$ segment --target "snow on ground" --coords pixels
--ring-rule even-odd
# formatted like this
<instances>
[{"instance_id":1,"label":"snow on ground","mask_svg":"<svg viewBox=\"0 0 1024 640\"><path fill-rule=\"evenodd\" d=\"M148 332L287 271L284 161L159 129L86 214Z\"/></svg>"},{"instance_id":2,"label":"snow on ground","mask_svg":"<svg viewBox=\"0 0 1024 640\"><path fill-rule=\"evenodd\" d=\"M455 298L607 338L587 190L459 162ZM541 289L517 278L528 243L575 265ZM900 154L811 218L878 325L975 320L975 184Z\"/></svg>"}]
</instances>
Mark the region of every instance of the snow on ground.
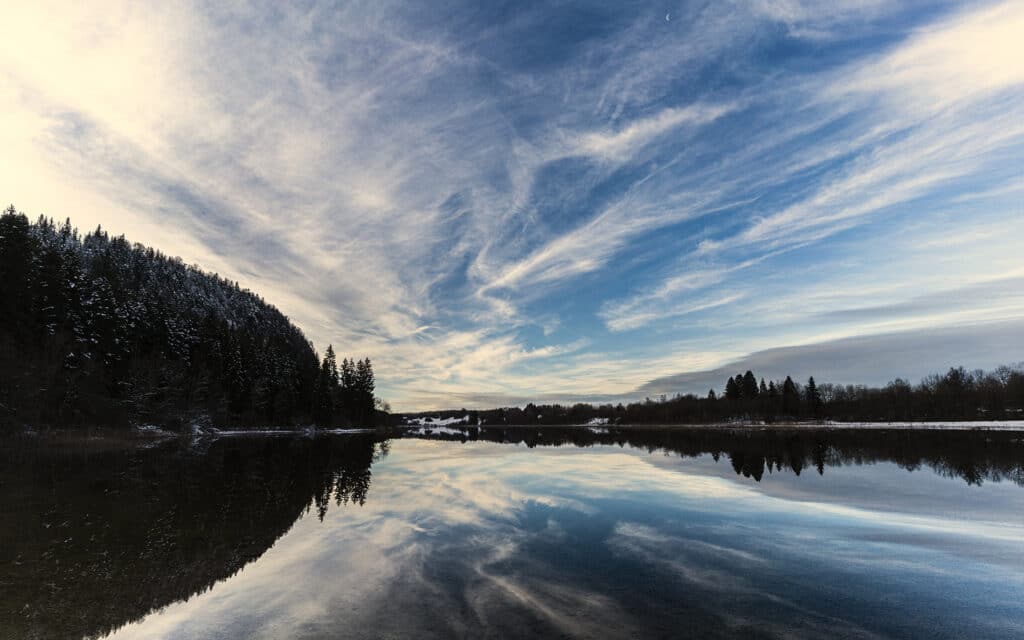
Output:
<instances>
[{"instance_id":1,"label":"snow on ground","mask_svg":"<svg viewBox=\"0 0 1024 640\"><path fill-rule=\"evenodd\" d=\"M210 429L201 434L215 438L224 437L264 436L285 435L303 435L307 436L324 435L338 435L368 433L372 433L374 429L364 428L347 428L319 429L312 427L305 427L301 428L283 428L228 430Z\"/></svg>"},{"instance_id":2,"label":"snow on ground","mask_svg":"<svg viewBox=\"0 0 1024 640\"><path fill-rule=\"evenodd\" d=\"M445 426L436 427L429 424L405 431L406 435L449 435L464 436L466 435L466 431L462 429L458 429Z\"/></svg>"},{"instance_id":3,"label":"snow on ground","mask_svg":"<svg viewBox=\"0 0 1024 640\"><path fill-rule=\"evenodd\" d=\"M1024 431L1024 420L996 420L982 421L947 421L925 422L918 421L892 422L850 422L826 421L824 425L808 424L809 427L822 426L840 428L879 429L908 429L931 430L961 430L978 429L1001 430L1015 430Z\"/></svg>"},{"instance_id":4,"label":"snow on ground","mask_svg":"<svg viewBox=\"0 0 1024 640\"><path fill-rule=\"evenodd\" d=\"M173 432L165 430L155 425L136 425L135 430L142 435L151 437L164 438L173 437L177 435Z\"/></svg>"},{"instance_id":5,"label":"snow on ground","mask_svg":"<svg viewBox=\"0 0 1024 640\"><path fill-rule=\"evenodd\" d=\"M213 437L226 437L249 436L284 435L301 435L314 433L312 429L260 429L238 430L226 430L212 429L207 434Z\"/></svg>"},{"instance_id":6,"label":"snow on ground","mask_svg":"<svg viewBox=\"0 0 1024 640\"><path fill-rule=\"evenodd\" d=\"M590 420L590 421L586 423L586 426L603 426L609 424L609 418L595 417Z\"/></svg>"},{"instance_id":7,"label":"snow on ground","mask_svg":"<svg viewBox=\"0 0 1024 640\"><path fill-rule=\"evenodd\" d=\"M426 417L416 418L407 418L405 424L412 426L441 427L460 424L469 425L472 419L470 415L466 415L461 418L457 417L443 418Z\"/></svg>"}]
</instances>

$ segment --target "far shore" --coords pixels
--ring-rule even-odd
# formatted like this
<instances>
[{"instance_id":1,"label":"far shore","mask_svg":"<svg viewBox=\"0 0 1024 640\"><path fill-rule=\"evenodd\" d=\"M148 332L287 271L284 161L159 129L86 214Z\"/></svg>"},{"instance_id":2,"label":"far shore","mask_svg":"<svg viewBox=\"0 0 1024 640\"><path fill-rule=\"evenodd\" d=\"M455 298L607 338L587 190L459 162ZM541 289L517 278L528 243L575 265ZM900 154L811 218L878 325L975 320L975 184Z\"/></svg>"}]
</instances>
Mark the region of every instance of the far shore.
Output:
<instances>
[{"instance_id":1,"label":"far shore","mask_svg":"<svg viewBox=\"0 0 1024 640\"><path fill-rule=\"evenodd\" d=\"M612 429L620 430L629 429L704 430L911 430L919 431L936 430L960 431L967 430L994 431L1024 431L1024 420L1009 420L1005 421L924 421L878 422L840 422L836 421L814 422L781 422L773 423L743 422L679 424L543 424L523 425L507 424L471 425L450 423L434 426L429 423L391 427L402 432L464 432L469 429L501 429L505 428L526 429L584 429L599 433Z\"/></svg>"},{"instance_id":2,"label":"far shore","mask_svg":"<svg viewBox=\"0 0 1024 640\"><path fill-rule=\"evenodd\" d=\"M824 430L849 431L949 431L1024 432L1024 420L1001 421L911 421L889 422L782 422L769 424L749 422L690 424L577 424L491 425L447 424L402 425L376 428L316 429L309 427L296 427L209 429L198 433L148 428L59 428L14 430L11 434L69 446L102 449L122 443L157 442L178 438L211 439L249 437L300 436L310 437L376 433L381 436L454 436L469 435L472 430L494 431L503 429L558 430L578 430L598 434L629 430L716 431L820 431Z\"/></svg>"}]
</instances>

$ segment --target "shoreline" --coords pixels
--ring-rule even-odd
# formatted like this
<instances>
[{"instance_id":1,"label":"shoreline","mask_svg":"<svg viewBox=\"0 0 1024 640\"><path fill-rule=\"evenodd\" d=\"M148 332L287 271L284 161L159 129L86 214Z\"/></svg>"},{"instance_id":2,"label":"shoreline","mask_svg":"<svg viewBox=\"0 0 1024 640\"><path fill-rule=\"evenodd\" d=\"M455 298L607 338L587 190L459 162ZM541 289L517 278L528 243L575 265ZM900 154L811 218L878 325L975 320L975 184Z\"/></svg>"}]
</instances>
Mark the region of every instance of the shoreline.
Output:
<instances>
[{"instance_id":1,"label":"shoreline","mask_svg":"<svg viewBox=\"0 0 1024 640\"><path fill-rule=\"evenodd\" d=\"M1024 420L1007 421L857 422L825 422L821 423L791 422L766 424L758 423L650 424L576 424L524 425L520 424L462 425L445 424L434 427L428 425L403 425L380 428L352 428L312 429L308 427L205 430L199 433L151 429L75 428L33 429L9 431L9 436L68 445L105 448L119 443L128 446L144 443L156 444L177 439L208 440L254 437L310 437L367 434L377 434L384 437L425 436L466 436L473 431L524 430L569 430L604 435L617 431L709 431L733 432L890 431L919 432L1024 432Z\"/></svg>"},{"instance_id":2,"label":"shoreline","mask_svg":"<svg viewBox=\"0 0 1024 640\"><path fill-rule=\"evenodd\" d=\"M708 430L735 431L772 430L788 431L843 430L877 431L882 430L915 431L993 431L1024 432L1024 420L1007 421L940 421L920 422L910 421L888 422L837 422L833 421L818 423L795 422L763 423L711 423L677 424L545 424L522 425L514 424L467 425L447 424L434 427L430 425L403 425L390 428L404 432L432 433L463 432L472 429L490 430L497 429L574 429L587 430L594 433L604 433L610 430Z\"/></svg>"}]
</instances>

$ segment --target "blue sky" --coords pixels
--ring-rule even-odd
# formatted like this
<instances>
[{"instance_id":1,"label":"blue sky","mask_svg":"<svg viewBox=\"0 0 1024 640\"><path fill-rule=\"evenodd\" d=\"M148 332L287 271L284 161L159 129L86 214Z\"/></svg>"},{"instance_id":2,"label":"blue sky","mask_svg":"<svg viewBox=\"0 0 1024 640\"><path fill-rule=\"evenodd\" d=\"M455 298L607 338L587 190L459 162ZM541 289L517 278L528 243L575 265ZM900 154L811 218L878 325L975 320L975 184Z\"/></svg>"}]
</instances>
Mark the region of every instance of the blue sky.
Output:
<instances>
[{"instance_id":1,"label":"blue sky","mask_svg":"<svg viewBox=\"0 0 1024 640\"><path fill-rule=\"evenodd\" d=\"M1024 6L1017 2L760 1L732 3L276 3L17 3L6 9L0 48L0 196L31 215L69 216L82 228L102 226L238 280L284 310L322 350L331 341L340 353L374 357L381 394L399 409L519 404L527 400L615 400L720 387L725 373L757 365L757 374L871 383L926 374L955 363L979 368L1024 360Z\"/></svg>"}]
</instances>

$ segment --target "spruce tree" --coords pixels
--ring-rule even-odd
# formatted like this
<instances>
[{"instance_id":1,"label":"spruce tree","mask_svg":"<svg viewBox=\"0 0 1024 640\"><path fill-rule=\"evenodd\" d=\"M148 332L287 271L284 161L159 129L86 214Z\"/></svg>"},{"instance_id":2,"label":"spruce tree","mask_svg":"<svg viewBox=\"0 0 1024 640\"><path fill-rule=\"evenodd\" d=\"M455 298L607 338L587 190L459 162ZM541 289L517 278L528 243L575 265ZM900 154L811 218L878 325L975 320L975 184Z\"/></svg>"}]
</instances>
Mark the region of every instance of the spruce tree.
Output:
<instances>
[{"instance_id":1,"label":"spruce tree","mask_svg":"<svg viewBox=\"0 0 1024 640\"><path fill-rule=\"evenodd\" d=\"M375 410L374 403L375 380L370 359L366 358L357 362L355 366L355 399L357 419L360 424L369 425L373 423Z\"/></svg>"},{"instance_id":2,"label":"spruce tree","mask_svg":"<svg viewBox=\"0 0 1024 640\"><path fill-rule=\"evenodd\" d=\"M326 354L322 361L317 379L316 388L317 403L315 409L315 421L320 426L332 426L335 418L334 387L331 368L331 363Z\"/></svg>"},{"instance_id":3,"label":"spruce tree","mask_svg":"<svg viewBox=\"0 0 1024 640\"><path fill-rule=\"evenodd\" d=\"M340 376L341 380L340 385L341 389L340 393L342 406L347 419L351 422L356 420L356 401L355 390L356 378L355 369L352 361L346 357L342 362Z\"/></svg>"},{"instance_id":4,"label":"spruce tree","mask_svg":"<svg viewBox=\"0 0 1024 640\"><path fill-rule=\"evenodd\" d=\"M799 394L795 385L790 376L787 376L783 384L782 395L782 411L785 416L796 417L799 413Z\"/></svg>"},{"instance_id":5,"label":"spruce tree","mask_svg":"<svg viewBox=\"0 0 1024 640\"><path fill-rule=\"evenodd\" d=\"M748 370L743 376L740 382L741 386L741 395L744 400L752 400L756 398L758 394L758 388L756 379L752 371Z\"/></svg>"},{"instance_id":6,"label":"spruce tree","mask_svg":"<svg viewBox=\"0 0 1024 640\"><path fill-rule=\"evenodd\" d=\"M339 383L339 374L336 360L336 356L332 345L329 344L325 353L324 362L324 366L327 372L329 381L333 387L337 387Z\"/></svg>"},{"instance_id":7,"label":"spruce tree","mask_svg":"<svg viewBox=\"0 0 1024 640\"><path fill-rule=\"evenodd\" d=\"M768 381L765 415L767 422L773 422L775 417L779 411L779 394L778 389L774 381Z\"/></svg>"},{"instance_id":8,"label":"spruce tree","mask_svg":"<svg viewBox=\"0 0 1024 640\"><path fill-rule=\"evenodd\" d=\"M735 378L730 377L727 381L725 389L725 397L727 400L734 401L739 399L741 394L740 390L740 386Z\"/></svg>"},{"instance_id":9,"label":"spruce tree","mask_svg":"<svg viewBox=\"0 0 1024 640\"><path fill-rule=\"evenodd\" d=\"M816 419L820 418L822 406L820 394L818 390L813 375L808 380L805 391L806 401L809 415Z\"/></svg>"}]
</instances>

